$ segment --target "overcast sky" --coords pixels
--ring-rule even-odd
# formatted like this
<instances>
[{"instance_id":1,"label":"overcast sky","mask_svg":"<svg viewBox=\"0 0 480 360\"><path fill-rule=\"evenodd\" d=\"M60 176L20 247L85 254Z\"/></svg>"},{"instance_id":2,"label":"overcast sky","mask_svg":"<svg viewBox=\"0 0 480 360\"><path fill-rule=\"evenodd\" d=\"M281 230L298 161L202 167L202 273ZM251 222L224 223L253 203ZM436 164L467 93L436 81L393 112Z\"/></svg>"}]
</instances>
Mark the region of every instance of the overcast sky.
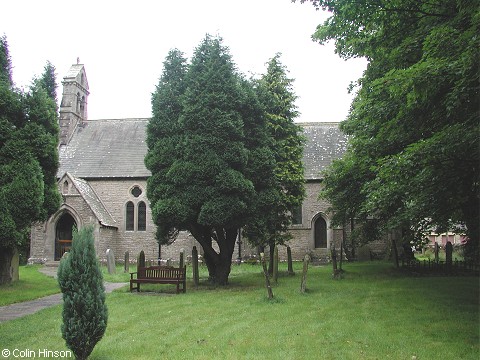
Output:
<instances>
[{"instance_id":1,"label":"overcast sky","mask_svg":"<svg viewBox=\"0 0 480 360\"><path fill-rule=\"evenodd\" d=\"M183 51L188 59L207 33L221 36L239 70L246 75L260 75L266 71L265 63L278 52L282 53L281 59L294 83L300 122L338 122L346 117L352 99L347 90L349 83L359 78L367 65L364 59L341 60L334 52L333 44L322 46L312 41L311 36L315 29L328 15L308 4L292 3L288 0L197 0L157 1L89 0L78 1L62 0L17 0L4 2L0 15L0 35L6 34L12 60L14 81L18 87L27 86L34 75L40 75L47 60L55 66L59 85L71 65L77 62L77 56L85 66L90 92L88 103L88 119L151 117L151 97L162 71L162 64L169 50L175 48ZM62 90L60 86L57 91L60 98Z\"/></svg>"}]
</instances>

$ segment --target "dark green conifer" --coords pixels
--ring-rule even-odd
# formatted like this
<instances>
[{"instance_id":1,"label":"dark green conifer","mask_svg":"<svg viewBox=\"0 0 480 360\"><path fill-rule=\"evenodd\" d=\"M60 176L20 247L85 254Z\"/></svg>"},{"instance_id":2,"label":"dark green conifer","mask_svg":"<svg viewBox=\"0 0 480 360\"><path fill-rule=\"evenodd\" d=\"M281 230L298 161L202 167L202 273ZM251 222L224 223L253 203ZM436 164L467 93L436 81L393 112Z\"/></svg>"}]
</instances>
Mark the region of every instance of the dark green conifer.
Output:
<instances>
[{"instance_id":1,"label":"dark green conifer","mask_svg":"<svg viewBox=\"0 0 480 360\"><path fill-rule=\"evenodd\" d=\"M63 296L63 323L61 327L62 335L67 345L75 355L77 359L86 359L103 336L107 325L108 313L105 301L105 292L102 275L95 252L94 243L93 227L89 226L74 232L71 251L68 255L63 258L58 269L58 280Z\"/></svg>"}]
</instances>

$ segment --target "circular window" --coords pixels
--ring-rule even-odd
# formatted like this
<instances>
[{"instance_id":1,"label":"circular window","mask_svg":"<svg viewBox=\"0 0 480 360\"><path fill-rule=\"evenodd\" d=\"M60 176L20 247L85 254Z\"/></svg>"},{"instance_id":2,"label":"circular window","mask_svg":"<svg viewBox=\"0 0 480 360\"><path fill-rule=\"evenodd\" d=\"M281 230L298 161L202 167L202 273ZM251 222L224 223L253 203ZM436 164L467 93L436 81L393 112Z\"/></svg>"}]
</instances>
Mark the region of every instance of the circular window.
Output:
<instances>
[{"instance_id":1,"label":"circular window","mask_svg":"<svg viewBox=\"0 0 480 360\"><path fill-rule=\"evenodd\" d=\"M140 187L136 186L132 188L131 193L134 197L139 197L142 193L142 189L141 191Z\"/></svg>"}]
</instances>

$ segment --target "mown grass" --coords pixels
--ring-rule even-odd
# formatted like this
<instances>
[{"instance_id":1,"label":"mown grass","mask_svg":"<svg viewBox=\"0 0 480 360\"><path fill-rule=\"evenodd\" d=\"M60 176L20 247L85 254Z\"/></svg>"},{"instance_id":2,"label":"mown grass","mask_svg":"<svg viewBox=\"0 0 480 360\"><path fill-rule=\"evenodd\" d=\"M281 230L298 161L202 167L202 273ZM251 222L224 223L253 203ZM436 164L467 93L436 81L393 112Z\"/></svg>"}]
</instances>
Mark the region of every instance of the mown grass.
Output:
<instances>
[{"instance_id":1,"label":"mown grass","mask_svg":"<svg viewBox=\"0 0 480 360\"><path fill-rule=\"evenodd\" d=\"M2 306L14 303L26 301L53 294L60 292L60 291L57 281L53 278L39 272L40 265L31 265L29 266L20 266L19 271L19 280L11 284L0 285L0 306Z\"/></svg>"},{"instance_id":2,"label":"mown grass","mask_svg":"<svg viewBox=\"0 0 480 360\"><path fill-rule=\"evenodd\" d=\"M409 277L393 269L389 263L367 263L344 264L345 275L343 280L331 280L331 267L310 267L307 282L308 293L300 294L300 264L295 264L296 276L282 276L274 287L275 301L267 301L260 267L251 265L233 266L230 287L213 289L204 282L195 290L189 280L186 294L172 295L174 285L153 286L154 293L130 294L126 287L107 296L109 319L106 334L93 351L90 359L352 359L419 359L479 359L479 277ZM56 306L33 315L0 324L0 348L66 350L60 331L61 317L61 306Z\"/></svg>"}]
</instances>

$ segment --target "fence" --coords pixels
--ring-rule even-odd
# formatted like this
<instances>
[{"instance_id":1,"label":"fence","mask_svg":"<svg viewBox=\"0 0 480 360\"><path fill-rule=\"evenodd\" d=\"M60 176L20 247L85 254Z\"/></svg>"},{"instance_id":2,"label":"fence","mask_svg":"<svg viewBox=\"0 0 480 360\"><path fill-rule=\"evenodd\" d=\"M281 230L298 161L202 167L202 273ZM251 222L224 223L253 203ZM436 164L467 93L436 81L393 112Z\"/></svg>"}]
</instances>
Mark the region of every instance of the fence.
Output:
<instances>
[{"instance_id":1,"label":"fence","mask_svg":"<svg viewBox=\"0 0 480 360\"><path fill-rule=\"evenodd\" d=\"M439 275L478 275L479 273L480 267L478 263L462 261L455 260L451 262L443 261L438 261L426 260L420 261L415 259L407 261L403 260L401 261L402 268L410 270L412 272L420 274Z\"/></svg>"}]
</instances>

